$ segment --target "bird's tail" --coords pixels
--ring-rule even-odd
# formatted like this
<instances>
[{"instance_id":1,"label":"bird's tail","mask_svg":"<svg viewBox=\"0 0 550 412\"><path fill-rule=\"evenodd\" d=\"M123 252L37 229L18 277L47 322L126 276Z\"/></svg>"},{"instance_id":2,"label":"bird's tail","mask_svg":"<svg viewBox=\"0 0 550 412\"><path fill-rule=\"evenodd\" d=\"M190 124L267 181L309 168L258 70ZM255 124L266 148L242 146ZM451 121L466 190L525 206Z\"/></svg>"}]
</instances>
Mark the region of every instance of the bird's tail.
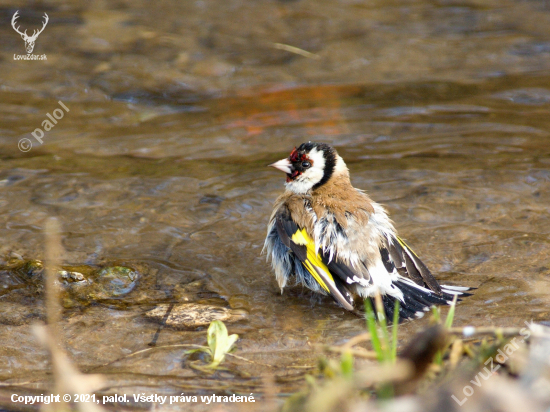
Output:
<instances>
[{"instance_id":1,"label":"bird's tail","mask_svg":"<svg viewBox=\"0 0 550 412\"><path fill-rule=\"evenodd\" d=\"M433 305L440 305L451 304L456 294L459 302L461 297L471 296L471 293L466 293L474 288L455 286L441 285L441 293L439 294L417 284L406 278L400 277L392 283L403 293L403 300L399 302L399 321L424 317L424 312L428 312ZM383 305L386 313L386 319L391 321L394 315L395 301L397 297L386 294L382 296ZM374 303L373 298L369 298L373 306L374 308Z\"/></svg>"}]
</instances>

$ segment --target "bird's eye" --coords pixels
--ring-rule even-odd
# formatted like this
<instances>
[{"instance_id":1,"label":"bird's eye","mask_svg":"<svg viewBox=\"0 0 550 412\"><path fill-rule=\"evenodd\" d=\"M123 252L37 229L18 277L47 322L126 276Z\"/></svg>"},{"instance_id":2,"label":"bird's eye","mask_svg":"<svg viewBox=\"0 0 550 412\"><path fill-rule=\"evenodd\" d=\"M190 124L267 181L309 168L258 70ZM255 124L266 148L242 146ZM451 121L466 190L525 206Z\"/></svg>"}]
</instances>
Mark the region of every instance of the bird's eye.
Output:
<instances>
[{"instance_id":1,"label":"bird's eye","mask_svg":"<svg viewBox=\"0 0 550 412\"><path fill-rule=\"evenodd\" d=\"M305 162L302 162L301 166L304 168L309 168L311 165L311 163L307 161L303 161Z\"/></svg>"}]
</instances>

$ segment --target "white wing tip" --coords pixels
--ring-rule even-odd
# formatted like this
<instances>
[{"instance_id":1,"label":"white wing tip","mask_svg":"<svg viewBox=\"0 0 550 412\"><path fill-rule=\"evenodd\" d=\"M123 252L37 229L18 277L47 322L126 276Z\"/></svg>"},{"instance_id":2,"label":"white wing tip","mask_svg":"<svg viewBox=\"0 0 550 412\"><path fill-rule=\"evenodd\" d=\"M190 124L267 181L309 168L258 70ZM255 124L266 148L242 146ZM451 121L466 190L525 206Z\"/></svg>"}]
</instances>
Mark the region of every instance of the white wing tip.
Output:
<instances>
[{"instance_id":1,"label":"white wing tip","mask_svg":"<svg viewBox=\"0 0 550 412\"><path fill-rule=\"evenodd\" d=\"M444 293L452 295L463 295L465 291L467 291L471 289L472 288L459 286L441 285L441 289Z\"/></svg>"},{"instance_id":2,"label":"white wing tip","mask_svg":"<svg viewBox=\"0 0 550 412\"><path fill-rule=\"evenodd\" d=\"M441 285L441 288L444 288L448 290L461 291L467 291L471 289L470 287L458 286L445 285Z\"/></svg>"}]
</instances>

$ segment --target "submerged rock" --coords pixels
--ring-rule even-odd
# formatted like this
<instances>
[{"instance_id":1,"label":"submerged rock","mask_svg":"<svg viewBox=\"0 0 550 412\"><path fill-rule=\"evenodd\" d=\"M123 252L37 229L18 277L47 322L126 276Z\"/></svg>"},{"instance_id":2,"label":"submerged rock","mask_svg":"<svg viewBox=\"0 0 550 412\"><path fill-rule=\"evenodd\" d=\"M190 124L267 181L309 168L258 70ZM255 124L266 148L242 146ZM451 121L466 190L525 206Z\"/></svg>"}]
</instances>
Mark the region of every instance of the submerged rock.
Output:
<instances>
[{"instance_id":1,"label":"submerged rock","mask_svg":"<svg viewBox=\"0 0 550 412\"><path fill-rule=\"evenodd\" d=\"M197 303L189 303L187 304L180 304L174 305L170 311L168 316L165 321L165 325L178 329L185 329L208 325L214 320L219 320L225 322L233 322L242 319L247 315L243 310L233 310L223 307ZM159 322L163 322L171 305L167 304L163 304L158 306L151 310L145 313L146 317Z\"/></svg>"},{"instance_id":2,"label":"submerged rock","mask_svg":"<svg viewBox=\"0 0 550 412\"><path fill-rule=\"evenodd\" d=\"M88 265L81 265L77 266L63 266L58 272L58 279L61 286L61 297L64 307L69 307L101 301L119 300L135 289L140 275L138 271L132 268L123 266L114 266L100 267ZM43 289L44 264L38 260L11 259L7 264L0 267L0 295L8 293L15 289L25 289L33 293L41 293Z\"/></svg>"},{"instance_id":3,"label":"submerged rock","mask_svg":"<svg viewBox=\"0 0 550 412\"><path fill-rule=\"evenodd\" d=\"M10 259L5 265L0 266L0 296L8 293L15 289L20 289L29 288L32 294L37 293L42 289L42 280L43 265L41 261L35 260Z\"/></svg>"},{"instance_id":4,"label":"submerged rock","mask_svg":"<svg viewBox=\"0 0 550 412\"><path fill-rule=\"evenodd\" d=\"M64 270L60 272L60 276L63 280L65 291L69 294L65 296L64 303L65 306L71 306L71 300L76 300L82 303L85 302L90 303L96 301L103 301L122 298L130 292L136 287L139 276L138 272L131 268L122 266L113 266L94 270L90 274L86 275L78 271L72 270Z\"/></svg>"}]
</instances>

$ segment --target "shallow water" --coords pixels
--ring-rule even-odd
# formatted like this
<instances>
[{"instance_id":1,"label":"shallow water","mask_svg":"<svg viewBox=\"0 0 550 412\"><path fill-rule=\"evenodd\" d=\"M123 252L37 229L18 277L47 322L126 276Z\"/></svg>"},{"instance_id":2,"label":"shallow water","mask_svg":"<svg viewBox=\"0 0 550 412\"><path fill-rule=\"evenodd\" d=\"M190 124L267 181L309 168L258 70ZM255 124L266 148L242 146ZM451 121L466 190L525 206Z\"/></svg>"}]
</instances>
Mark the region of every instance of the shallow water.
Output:
<instances>
[{"instance_id":1,"label":"shallow water","mask_svg":"<svg viewBox=\"0 0 550 412\"><path fill-rule=\"evenodd\" d=\"M49 7L50 23L37 40L35 54L47 53L48 61L13 61L13 54L24 53L23 42L7 24L0 28L5 43L0 61L0 144L2 167L0 174L0 254L16 253L27 259L43 259L45 217L57 216L62 224L66 264L125 265L141 271L137 288L119 300L66 308L62 324L69 352L81 370L107 375L111 393L262 392L264 374L273 375L280 393L298 391L307 366L316 365L315 344L342 343L364 329L363 321L335 306L329 298L318 298L299 288L280 294L261 249L272 204L283 188L284 176L265 167L306 139L332 143L348 163L354 185L367 190L373 199L386 205L400 233L444 283L478 287L457 309L455 324L518 326L529 320L549 320L550 228L550 3L535 1L421 2L277 2L201 1L193 3L161 2L153 9L146 3L84 5L73 1ZM228 359L229 371L206 377L186 366L183 348L159 348L133 355L155 339L157 346L205 343L206 329L161 329L143 314L156 305L188 299L217 304L247 313L245 318L228 325L230 333L239 333L238 354L258 363ZM47 354L34 339L29 325L44 317L42 294L20 287L0 296L0 381L0 406L8 393L43 390L49 380ZM70 110L39 144L30 134L62 100ZM42 9L20 9L22 24L39 25ZM428 321L424 319L403 325L399 332L404 339ZM303 56L280 48L283 43L315 54ZM29 137L33 149L22 154L16 143ZM0 8L7 22L16 9L11 3ZM197 280L201 289L184 287Z\"/></svg>"}]
</instances>

